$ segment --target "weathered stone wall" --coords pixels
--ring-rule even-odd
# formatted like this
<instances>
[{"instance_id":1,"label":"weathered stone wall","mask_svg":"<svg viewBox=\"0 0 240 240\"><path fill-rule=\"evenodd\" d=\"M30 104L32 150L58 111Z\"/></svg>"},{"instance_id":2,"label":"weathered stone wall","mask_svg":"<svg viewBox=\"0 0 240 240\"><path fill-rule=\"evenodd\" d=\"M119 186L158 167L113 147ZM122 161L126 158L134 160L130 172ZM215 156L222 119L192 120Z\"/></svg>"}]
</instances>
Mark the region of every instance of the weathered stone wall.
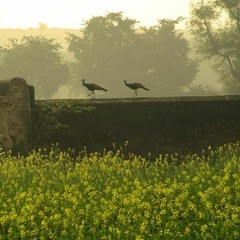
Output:
<instances>
[{"instance_id":1,"label":"weathered stone wall","mask_svg":"<svg viewBox=\"0 0 240 240\"><path fill-rule=\"evenodd\" d=\"M161 153L198 153L210 146L215 147L220 146L226 143L240 141L240 96L214 96L212 97L188 97L166 98L147 98L125 99L66 100L58 100L36 101L33 117L34 146L39 147L43 146L46 147L54 143L58 142L60 146L66 148L71 147L77 149L82 149L85 145L89 152L98 151L102 152L104 148L108 149L112 149L114 142L118 146L123 146L126 140L128 142L127 151L146 156L150 152L154 155Z\"/></svg>"},{"instance_id":2,"label":"weathered stone wall","mask_svg":"<svg viewBox=\"0 0 240 240\"><path fill-rule=\"evenodd\" d=\"M0 83L0 144L6 149L15 149L21 151L26 151L30 148L31 124L31 117L30 98L29 87L24 79L16 77L10 80L1 80Z\"/></svg>"}]
</instances>

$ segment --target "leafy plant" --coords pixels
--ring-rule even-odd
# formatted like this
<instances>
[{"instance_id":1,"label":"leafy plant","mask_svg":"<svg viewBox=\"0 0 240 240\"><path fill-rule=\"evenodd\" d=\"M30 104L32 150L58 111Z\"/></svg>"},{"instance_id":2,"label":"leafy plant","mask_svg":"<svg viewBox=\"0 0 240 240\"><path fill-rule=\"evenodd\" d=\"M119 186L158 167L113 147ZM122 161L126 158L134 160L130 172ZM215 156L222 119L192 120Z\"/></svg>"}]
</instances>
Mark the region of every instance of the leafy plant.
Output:
<instances>
[{"instance_id":1,"label":"leafy plant","mask_svg":"<svg viewBox=\"0 0 240 240\"><path fill-rule=\"evenodd\" d=\"M10 38L8 41L8 45L5 46L0 49L1 59L1 63L0 67L1 71L1 76L4 80L6 78L8 79L16 76L20 76L26 80L30 84L34 86L36 90L36 98L50 98L52 94L56 92L60 86L66 83L69 77L69 69L67 64L63 60L61 53L62 46L53 39L49 39L43 36L39 35L40 36L24 36L20 41L14 38Z\"/></svg>"},{"instance_id":2,"label":"leafy plant","mask_svg":"<svg viewBox=\"0 0 240 240\"><path fill-rule=\"evenodd\" d=\"M174 155L161 155L152 162L133 154L129 157L123 155L123 149L99 153L88 153L85 148L77 154L72 148L64 152L56 145L52 145L50 150L44 149L33 150L27 157L6 154L0 168L0 239L220 239L239 239L240 205L239 199L240 191L240 143L227 144L214 150L210 147L200 156L196 154L186 156Z\"/></svg>"}]
</instances>

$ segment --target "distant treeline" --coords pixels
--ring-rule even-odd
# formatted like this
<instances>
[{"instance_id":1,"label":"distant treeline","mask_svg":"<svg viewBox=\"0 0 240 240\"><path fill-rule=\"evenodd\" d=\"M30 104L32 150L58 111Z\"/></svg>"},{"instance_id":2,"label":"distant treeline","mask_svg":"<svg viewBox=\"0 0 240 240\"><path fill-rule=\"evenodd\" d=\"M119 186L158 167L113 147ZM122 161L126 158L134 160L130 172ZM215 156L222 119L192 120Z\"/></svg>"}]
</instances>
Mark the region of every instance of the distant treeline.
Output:
<instances>
[{"instance_id":1,"label":"distant treeline","mask_svg":"<svg viewBox=\"0 0 240 240\"><path fill-rule=\"evenodd\" d=\"M0 45L3 46L7 44L8 44L8 39L11 38L15 38L19 40L21 40L23 36L37 36L42 35L47 37L48 38L54 38L62 45L64 49L67 49L66 39L67 35L67 33L75 34L79 34L79 29L74 29L54 28L50 28L46 25L41 23L40 22L38 28L33 28L23 29L19 28L15 29L0 29Z\"/></svg>"},{"instance_id":2,"label":"distant treeline","mask_svg":"<svg viewBox=\"0 0 240 240\"><path fill-rule=\"evenodd\" d=\"M197 59L192 39L188 30L179 30L176 26L184 19L180 17L176 19L160 19L157 24L148 28L136 26L138 22L134 19L124 18L121 12L94 17L86 21L82 29L68 29L50 28L41 22L38 28L22 29L0 29L0 79L7 79L17 76L25 78L27 82L35 87L37 99L48 99L54 96L74 98L79 97L85 97L85 90L82 86L80 80L85 77L89 82L95 82L110 90L101 97L131 97L132 93L127 89L123 87L123 79L132 82L142 82L152 90L147 93L142 93L142 96L157 96L204 95L218 94L218 89L214 87L216 76L208 64L202 65ZM59 95L59 90L64 86L65 92ZM203 73L209 72L206 78ZM211 85L207 80L211 79Z\"/></svg>"}]
</instances>

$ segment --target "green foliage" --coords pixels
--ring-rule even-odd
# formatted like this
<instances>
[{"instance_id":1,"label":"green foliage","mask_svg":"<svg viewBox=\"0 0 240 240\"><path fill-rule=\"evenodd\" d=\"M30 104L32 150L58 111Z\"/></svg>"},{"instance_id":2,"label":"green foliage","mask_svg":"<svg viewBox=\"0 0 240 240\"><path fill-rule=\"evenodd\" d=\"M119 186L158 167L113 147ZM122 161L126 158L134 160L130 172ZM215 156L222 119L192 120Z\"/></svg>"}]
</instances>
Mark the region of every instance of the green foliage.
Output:
<instances>
[{"instance_id":1,"label":"green foliage","mask_svg":"<svg viewBox=\"0 0 240 240\"><path fill-rule=\"evenodd\" d=\"M122 150L88 154L85 149L77 153L72 149L63 152L57 145L53 145L49 151L45 149L34 150L25 157L20 156L16 157L6 152L1 162L0 175L0 239L215 239L239 239L240 205L239 199L240 189L240 143L225 145L214 150L209 147L201 156L196 155L181 156L177 154L169 155L159 155L154 162L150 162L133 154L124 157Z\"/></svg>"},{"instance_id":2,"label":"green foliage","mask_svg":"<svg viewBox=\"0 0 240 240\"><path fill-rule=\"evenodd\" d=\"M63 100L39 101L32 110L32 117L33 121L32 130L32 140L33 138L32 146L47 146L53 142L55 142L58 135L62 132L66 132L70 126L61 122L61 114L65 113L70 115L73 114L78 114L84 111L91 111L94 107L89 106L85 106L84 102L82 100L81 105L78 101L72 100ZM74 123L77 120L73 119Z\"/></svg>"},{"instance_id":3,"label":"green foliage","mask_svg":"<svg viewBox=\"0 0 240 240\"><path fill-rule=\"evenodd\" d=\"M188 55L190 51L189 42L183 37L183 33L175 28L178 24L184 19L180 17L175 20L167 19L163 19L158 21L158 25L149 28L145 33L143 37L146 41L142 45L141 49L143 49L142 57L149 63L147 71L147 77L149 80L157 82L159 86L161 95L164 93L169 96L178 95L183 95L183 88L187 87L191 84L195 77L197 70L197 62L190 59Z\"/></svg>"},{"instance_id":4,"label":"green foliage","mask_svg":"<svg viewBox=\"0 0 240 240\"><path fill-rule=\"evenodd\" d=\"M239 58L240 48L240 5L238 0L233 0L229 1L223 0L214 1L210 0L200 1L201 0L193 2L192 7L191 18L189 22L190 26L190 30L193 34L195 38L199 52L204 58L213 60L215 70L218 72L226 92L233 94L238 94L240 87L240 62Z\"/></svg>"},{"instance_id":5,"label":"green foliage","mask_svg":"<svg viewBox=\"0 0 240 240\"><path fill-rule=\"evenodd\" d=\"M158 95L178 95L183 94L182 88L189 85L193 80L197 71L197 63L187 57L190 50L188 41L183 36L180 32L176 30L176 25L182 21L182 17L175 20L164 19L159 21L158 25L149 28L139 27L136 20L123 17L122 12L117 13L109 13L105 16L98 16L92 18L85 23L82 36L80 37L74 34L69 34L67 40L69 44L68 50L73 53L78 61L76 75L88 79L96 80L106 85L111 90L108 92L114 96L119 96L119 88L123 86L123 80L128 79L133 82L143 82L152 89L157 89Z\"/></svg>"},{"instance_id":6,"label":"green foliage","mask_svg":"<svg viewBox=\"0 0 240 240\"><path fill-rule=\"evenodd\" d=\"M48 39L42 36L25 36L19 41L14 38L10 38L8 45L7 45L1 49L1 78L9 78L17 76L21 76L27 80L28 84L34 85L36 92L36 98L50 98L58 89L61 84L67 83L69 76L69 72L68 65L64 63L60 54L61 48L60 44L55 43L55 39Z\"/></svg>"}]
</instances>

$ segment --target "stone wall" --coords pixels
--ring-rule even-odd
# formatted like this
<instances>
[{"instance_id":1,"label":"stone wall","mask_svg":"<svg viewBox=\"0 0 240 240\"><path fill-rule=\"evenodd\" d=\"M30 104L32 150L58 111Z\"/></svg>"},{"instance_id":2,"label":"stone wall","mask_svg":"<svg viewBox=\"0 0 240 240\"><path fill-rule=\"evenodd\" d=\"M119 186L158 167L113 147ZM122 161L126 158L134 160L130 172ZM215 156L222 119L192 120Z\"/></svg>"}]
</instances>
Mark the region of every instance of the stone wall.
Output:
<instances>
[{"instance_id":1,"label":"stone wall","mask_svg":"<svg viewBox=\"0 0 240 240\"><path fill-rule=\"evenodd\" d=\"M235 142L240 140L240 96L214 96L212 97L187 97L165 98L146 98L124 99L67 100L56 100L36 101L33 117L33 129L34 147L47 147L54 143L58 142L61 147L66 148L71 147L77 150L83 149L85 145L90 153L96 151L102 152L104 148L112 150L114 142L117 146L124 146L125 141L128 141L127 151L146 156L150 152L155 156L161 153L200 153L209 146L216 147L220 146L226 143Z\"/></svg>"},{"instance_id":2,"label":"stone wall","mask_svg":"<svg viewBox=\"0 0 240 240\"><path fill-rule=\"evenodd\" d=\"M24 79L16 77L10 80L0 80L0 145L5 149L13 149L21 151L27 151L30 149L31 135L31 113L30 98L29 87Z\"/></svg>"}]
</instances>

